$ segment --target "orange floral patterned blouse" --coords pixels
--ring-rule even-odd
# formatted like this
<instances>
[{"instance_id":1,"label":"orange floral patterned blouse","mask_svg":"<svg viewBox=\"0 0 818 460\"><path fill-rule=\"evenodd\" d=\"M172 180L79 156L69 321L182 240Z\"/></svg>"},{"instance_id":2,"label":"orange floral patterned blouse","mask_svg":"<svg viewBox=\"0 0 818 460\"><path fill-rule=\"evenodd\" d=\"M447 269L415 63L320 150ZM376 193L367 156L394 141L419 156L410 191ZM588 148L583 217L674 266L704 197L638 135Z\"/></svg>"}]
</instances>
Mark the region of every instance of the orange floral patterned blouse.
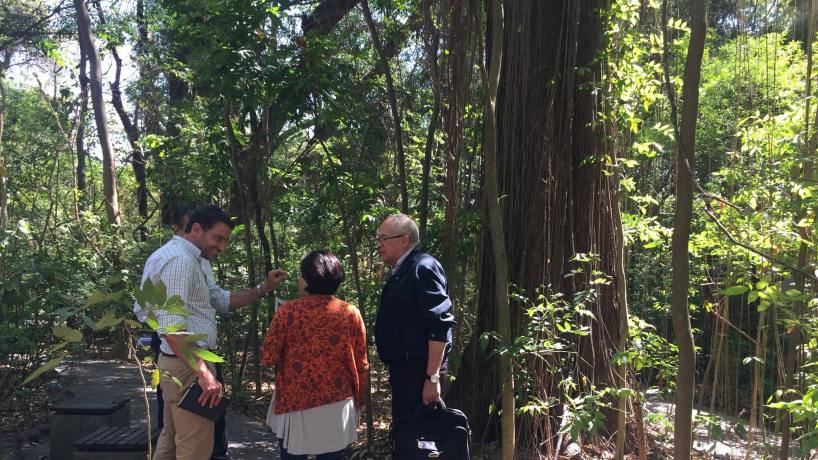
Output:
<instances>
[{"instance_id":1,"label":"orange floral patterned blouse","mask_svg":"<svg viewBox=\"0 0 818 460\"><path fill-rule=\"evenodd\" d=\"M364 390L369 367L367 356L365 327L358 308L329 295L309 295L283 303L275 314L263 344L261 363L268 365L276 365L276 391L274 413L279 414L304 410L347 399L354 398L356 407L360 408L364 401Z\"/></svg>"}]
</instances>

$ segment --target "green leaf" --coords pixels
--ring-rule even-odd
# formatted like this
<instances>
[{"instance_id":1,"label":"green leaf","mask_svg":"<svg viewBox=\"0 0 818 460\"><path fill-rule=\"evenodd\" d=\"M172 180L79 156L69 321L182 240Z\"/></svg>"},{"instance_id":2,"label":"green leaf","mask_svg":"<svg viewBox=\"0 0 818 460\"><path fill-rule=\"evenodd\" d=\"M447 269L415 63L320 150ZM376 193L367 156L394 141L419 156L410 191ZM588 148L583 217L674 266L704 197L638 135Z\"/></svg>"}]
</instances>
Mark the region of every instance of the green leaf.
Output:
<instances>
[{"instance_id":1,"label":"green leaf","mask_svg":"<svg viewBox=\"0 0 818 460\"><path fill-rule=\"evenodd\" d=\"M724 294L728 296L740 295L748 291L749 290L747 286L743 285L735 285L737 286L732 286L724 290Z\"/></svg>"},{"instance_id":2,"label":"green leaf","mask_svg":"<svg viewBox=\"0 0 818 460\"><path fill-rule=\"evenodd\" d=\"M158 320L154 313L151 311L148 316L146 320L146 322L151 329L156 330L159 326Z\"/></svg>"},{"instance_id":3,"label":"green leaf","mask_svg":"<svg viewBox=\"0 0 818 460\"><path fill-rule=\"evenodd\" d=\"M101 330L107 328L113 327L121 322L121 318L116 318L113 311L107 311L99 320L96 325L96 330Z\"/></svg>"},{"instance_id":4,"label":"green leaf","mask_svg":"<svg viewBox=\"0 0 818 460\"><path fill-rule=\"evenodd\" d=\"M735 432L738 437L743 440L747 440L747 427L742 423L738 423L735 428Z\"/></svg>"},{"instance_id":5,"label":"green leaf","mask_svg":"<svg viewBox=\"0 0 818 460\"><path fill-rule=\"evenodd\" d=\"M176 294L167 299L168 300L164 303L165 308L176 307L182 307L186 304L180 295Z\"/></svg>"},{"instance_id":6,"label":"green leaf","mask_svg":"<svg viewBox=\"0 0 818 460\"><path fill-rule=\"evenodd\" d=\"M747 302L750 303L754 302L755 301L759 298L758 292L757 291L753 291L749 293L747 297Z\"/></svg>"},{"instance_id":7,"label":"green leaf","mask_svg":"<svg viewBox=\"0 0 818 460\"><path fill-rule=\"evenodd\" d=\"M149 308L147 304L151 304L154 307L160 306L165 304L167 300L167 290L165 285L160 279L155 285L150 278L147 278L140 289L135 290L134 294L140 306L146 309Z\"/></svg>"},{"instance_id":8,"label":"green leaf","mask_svg":"<svg viewBox=\"0 0 818 460\"><path fill-rule=\"evenodd\" d=\"M171 314L179 316L188 316L191 314L190 313L186 308L178 306L171 306L173 307L165 308L161 308L159 309L165 311L169 314Z\"/></svg>"},{"instance_id":9,"label":"green leaf","mask_svg":"<svg viewBox=\"0 0 818 460\"><path fill-rule=\"evenodd\" d=\"M154 369L152 373L151 380L151 387L155 390L156 390L159 384L160 380L160 373L159 369Z\"/></svg>"},{"instance_id":10,"label":"green leaf","mask_svg":"<svg viewBox=\"0 0 818 460\"><path fill-rule=\"evenodd\" d=\"M185 329L188 326L184 323L177 323L179 324L175 324L168 326L167 325L164 329L165 333L168 334L181 331Z\"/></svg>"},{"instance_id":11,"label":"green leaf","mask_svg":"<svg viewBox=\"0 0 818 460\"><path fill-rule=\"evenodd\" d=\"M799 448L801 455L805 455L810 452L818 446L818 436L812 434L802 439L801 443Z\"/></svg>"},{"instance_id":12,"label":"green leaf","mask_svg":"<svg viewBox=\"0 0 818 460\"><path fill-rule=\"evenodd\" d=\"M87 298L84 305L85 307L89 307L97 304L104 303L112 302L116 301L120 299L122 295L122 291L112 292L103 292L97 291Z\"/></svg>"},{"instance_id":13,"label":"green leaf","mask_svg":"<svg viewBox=\"0 0 818 460\"><path fill-rule=\"evenodd\" d=\"M88 327L93 330L96 330L96 323L86 314L84 312L81 316L82 319L84 324Z\"/></svg>"},{"instance_id":14,"label":"green leaf","mask_svg":"<svg viewBox=\"0 0 818 460\"><path fill-rule=\"evenodd\" d=\"M629 398L633 397L635 394L634 390L630 388L622 388L616 390L616 396L622 398L622 397Z\"/></svg>"},{"instance_id":15,"label":"green leaf","mask_svg":"<svg viewBox=\"0 0 818 460\"><path fill-rule=\"evenodd\" d=\"M626 352L617 352L612 355L611 360L613 364L618 365L623 365L627 364L629 360L628 353Z\"/></svg>"},{"instance_id":16,"label":"green leaf","mask_svg":"<svg viewBox=\"0 0 818 460\"><path fill-rule=\"evenodd\" d=\"M486 333L481 334L479 338L479 348L481 352L481 353L485 353L488 347L490 335L491 334L486 332Z\"/></svg>"},{"instance_id":17,"label":"green leaf","mask_svg":"<svg viewBox=\"0 0 818 460\"><path fill-rule=\"evenodd\" d=\"M196 356L206 361L211 362L215 362L219 363L224 362L224 359L217 355L206 349L200 348L193 348L192 353Z\"/></svg>"},{"instance_id":18,"label":"green leaf","mask_svg":"<svg viewBox=\"0 0 818 460\"><path fill-rule=\"evenodd\" d=\"M132 328L137 329L141 328L143 324L135 320L124 318L123 317L122 322Z\"/></svg>"},{"instance_id":19,"label":"green leaf","mask_svg":"<svg viewBox=\"0 0 818 460\"><path fill-rule=\"evenodd\" d=\"M60 365L67 355L62 353L59 357L52 359L41 366L29 375L22 383L23 386L34 380L38 378L44 373L51 370L55 369L59 365Z\"/></svg>"},{"instance_id":20,"label":"green leaf","mask_svg":"<svg viewBox=\"0 0 818 460\"><path fill-rule=\"evenodd\" d=\"M65 341L70 342L80 342L83 338L83 334L79 331L75 329L65 326L56 326L52 328L53 334L57 337Z\"/></svg>"},{"instance_id":21,"label":"green leaf","mask_svg":"<svg viewBox=\"0 0 818 460\"><path fill-rule=\"evenodd\" d=\"M186 335L185 335L183 339L184 342L191 343L195 343L201 341L206 341L207 339L207 334L196 334L190 333Z\"/></svg>"},{"instance_id":22,"label":"green leaf","mask_svg":"<svg viewBox=\"0 0 818 460\"><path fill-rule=\"evenodd\" d=\"M147 298L146 294L144 290L137 287L134 291L134 296L138 304L145 310L149 309L149 306L147 302ZM145 282L146 284L151 281L148 279Z\"/></svg>"},{"instance_id":23,"label":"green leaf","mask_svg":"<svg viewBox=\"0 0 818 460\"><path fill-rule=\"evenodd\" d=\"M801 295L801 293L799 290L793 289L789 289L784 293L789 297L796 297Z\"/></svg>"}]
</instances>

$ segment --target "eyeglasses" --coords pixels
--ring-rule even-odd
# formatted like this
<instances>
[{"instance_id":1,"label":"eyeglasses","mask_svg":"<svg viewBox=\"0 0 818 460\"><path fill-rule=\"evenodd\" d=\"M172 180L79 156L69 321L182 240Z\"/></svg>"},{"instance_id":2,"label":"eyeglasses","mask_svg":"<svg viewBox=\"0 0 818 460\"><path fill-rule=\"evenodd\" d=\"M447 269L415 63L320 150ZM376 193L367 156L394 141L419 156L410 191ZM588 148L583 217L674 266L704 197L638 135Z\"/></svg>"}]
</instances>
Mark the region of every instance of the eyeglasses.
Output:
<instances>
[{"instance_id":1,"label":"eyeglasses","mask_svg":"<svg viewBox=\"0 0 818 460\"><path fill-rule=\"evenodd\" d=\"M390 240L400 238L406 235L407 234L399 234L401 235L390 236L380 235L375 237L374 240L376 244L380 243L384 243L388 240Z\"/></svg>"}]
</instances>

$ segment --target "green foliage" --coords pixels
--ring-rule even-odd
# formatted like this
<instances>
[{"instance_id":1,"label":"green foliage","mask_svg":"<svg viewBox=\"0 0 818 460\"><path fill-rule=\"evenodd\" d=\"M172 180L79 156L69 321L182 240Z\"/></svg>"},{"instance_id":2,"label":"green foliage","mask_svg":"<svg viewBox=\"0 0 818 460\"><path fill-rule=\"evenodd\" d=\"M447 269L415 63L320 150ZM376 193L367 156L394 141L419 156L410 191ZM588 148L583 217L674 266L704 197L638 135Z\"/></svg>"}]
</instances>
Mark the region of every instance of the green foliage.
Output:
<instances>
[{"instance_id":1,"label":"green foliage","mask_svg":"<svg viewBox=\"0 0 818 460\"><path fill-rule=\"evenodd\" d=\"M664 337L657 333L656 327L634 315L629 315L629 327L628 348L624 352L612 354L612 362L618 365L628 365L639 376L647 382L656 382L667 387L664 389L674 389L678 366L677 357L677 346L671 343Z\"/></svg>"},{"instance_id":2,"label":"green foliage","mask_svg":"<svg viewBox=\"0 0 818 460\"><path fill-rule=\"evenodd\" d=\"M818 365L818 356L815 352L818 347L818 320L814 315L810 315L800 324L804 334L808 339L805 345L805 358L800 370L804 380L802 389L778 390L771 394L767 399L767 405L771 408L788 412L792 416L794 437L799 442L799 455L806 455L818 446L818 374L814 371ZM818 303L818 299L812 298L809 305L814 308Z\"/></svg>"},{"instance_id":3,"label":"green foliage","mask_svg":"<svg viewBox=\"0 0 818 460\"><path fill-rule=\"evenodd\" d=\"M629 389L605 388L599 389L592 385L587 391L580 391L574 376L567 372L576 357L576 339L589 334L586 318L594 316L588 308L595 300L595 290L592 286L587 290L578 292L570 301L560 294L550 293L543 287L533 300L512 291L512 301L522 304L526 313L525 330L518 334L511 343L502 343L494 331L485 333L480 337L480 348L482 352L510 356L514 375L518 414L532 416L548 414L548 409L558 404L565 404L566 409L561 424L563 432L570 432L572 440L582 433L592 434L605 425L604 408L612 408L611 401L622 396L633 396L633 391ZM541 391L543 380L547 375L559 380L558 385L563 393L559 398L554 394L544 398ZM586 256L578 255L577 259L587 261Z\"/></svg>"},{"instance_id":4,"label":"green foliage","mask_svg":"<svg viewBox=\"0 0 818 460\"><path fill-rule=\"evenodd\" d=\"M146 257L169 237L159 216L179 203L218 203L237 217L248 195L250 220L235 229L232 243L214 264L220 286L239 288L259 282L268 257L295 277L301 255L320 246L337 252L348 273L338 295L359 305L372 331L384 269L370 240L382 218L400 207L394 135L383 78L361 13L353 8L329 33L303 36L303 27L317 2L173 1L145 2L148 42L143 43L130 4L101 2L107 24L94 23L94 33L103 44L133 49L137 70L124 88L128 111L138 113L139 145L146 157L149 216L136 215L136 184L124 135L114 133L124 225L116 229L105 224L101 198L101 171L92 119L79 120L76 77L72 54L64 52L70 15L31 27L46 11L13 1L0 19L0 41L18 52L62 66L52 92L6 83L6 113L0 172L8 180L10 224L0 234L0 370L10 370L0 391L0 410L23 404L25 399L13 394L26 376L27 392L65 358L121 341L123 330L148 330L132 318L130 292L148 313L147 328L157 328L156 308L185 315L182 298L168 297L164 286L149 284L135 290ZM812 320L817 302L814 283L796 287L793 271L801 244L814 253L816 177L802 177L814 154L806 149L815 129L805 130L807 101L814 112L814 94L806 94L806 58L803 46L781 29L798 26L785 7L755 15L750 6L711 1L712 24L702 74L694 177L710 196L697 198L689 253L691 261L690 305L699 352L701 387L708 395L711 376L730 373L735 389L722 408L745 402L752 368L773 375L782 364L768 352L757 353L753 344L763 324L769 347L787 344L786 332L803 329L805 364L797 377L806 385L785 397L773 378L765 378L764 395L775 394L768 407L794 414L803 450L818 442L813 379L818 336ZM618 180L625 240L630 320L627 347L611 359L634 373L637 388L674 389L677 361L669 325L670 249L673 221L676 148L662 60L666 57L678 109L688 32L683 5L670 2L672 17L663 25L660 0L619 0L603 11L605 48L598 58L604 72L593 88L602 109L598 119L607 172ZM607 274L577 270L591 285L568 296L543 289L531 300L515 294L513 301L525 311L516 337L502 345L491 332L478 339L482 352L510 355L518 387L519 415L535 417L558 405L567 407L562 430L574 436L597 431L611 402L629 389L590 388L576 370L576 343L588 334L595 294L611 284ZM451 222L446 217L448 133L458 122L440 119L430 163L429 220L422 245L437 256L452 248L446 269L457 306L456 352L481 322L473 310L481 230L482 120L480 78L469 73L465 82L447 83L462 91L464 142L460 147L458 211ZM426 139L432 111L433 91L419 1L380 0L371 2L393 71L402 120L411 211L418 209ZM246 331L264 328L273 313L272 301L264 298L255 317L250 308L221 319L224 364L239 385ZM84 120L88 183L84 191L74 190L76 155L72 132ZM440 69L451 69L449 49L438 55ZM275 293L285 299L296 295L294 282ZM220 360L202 349L185 359ZM551 378L563 394L541 394ZM669 30L669 56L663 56L663 26ZM258 219L271 248L268 256L256 225ZM32 30L23 43L8 31ZM584 267L592 256L579 254L573 261ZM723 367L705 372L718 355ZM715 419L700 419L717 434ZM723 228L702 211L706 204ZM725 231L749 249L740 248L725 236ZM445 26L441 11L431 21ZM443 106L451 102L443 84Z\"/></svg>"},{"instance_id":5,"label":"green foliage","mask_svg":"<svg viewBox=\"0 0 818 460\"><path fill-rule=\"evenodd\" d=\"M598 392L595 388L592 388L590 393L578 396L569 400L564 418L568 423L563 423L561 432L566 433L570 433L572 439L579 439L579 435L583 433L592 434L604 426L605 422L605 418L601 408L610 406L604 401L612 390L609 388Z\"/></svg>"}]
</instances>

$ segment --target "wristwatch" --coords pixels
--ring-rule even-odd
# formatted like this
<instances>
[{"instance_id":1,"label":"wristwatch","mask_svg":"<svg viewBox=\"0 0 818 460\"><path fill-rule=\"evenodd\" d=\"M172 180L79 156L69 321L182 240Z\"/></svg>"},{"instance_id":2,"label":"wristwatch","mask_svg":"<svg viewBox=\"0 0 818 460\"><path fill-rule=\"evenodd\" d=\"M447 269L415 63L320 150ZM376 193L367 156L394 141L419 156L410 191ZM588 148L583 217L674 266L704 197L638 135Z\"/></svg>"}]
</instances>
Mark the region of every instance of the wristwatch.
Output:
<instances>
[{"instance_id":1,"label":"wristwatch","mask_svg":"<svg viewBox=\"0 0 818 460\"><path fill-rule=\"evenodd\" d=\"M440 377L441 376L437 373L429 375L430 374L426 374L426 379L430 381L435 384L439 383Z\"/></svg>"}]
</instances>

